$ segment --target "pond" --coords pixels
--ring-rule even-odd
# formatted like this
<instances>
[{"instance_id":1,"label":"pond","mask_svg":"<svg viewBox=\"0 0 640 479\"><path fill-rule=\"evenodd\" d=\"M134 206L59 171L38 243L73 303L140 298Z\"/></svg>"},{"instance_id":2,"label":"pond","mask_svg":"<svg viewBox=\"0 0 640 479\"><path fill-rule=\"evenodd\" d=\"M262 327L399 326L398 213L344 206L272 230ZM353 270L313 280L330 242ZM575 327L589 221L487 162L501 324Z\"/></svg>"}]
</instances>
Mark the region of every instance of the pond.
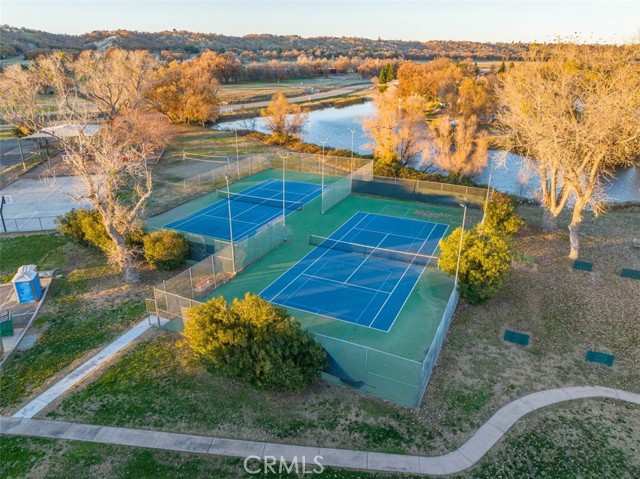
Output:
<instances>
[{"instance_id":1,"label":"pond","mask_svg":"<svg viewBox=\"0 0 640 479\"><path fill-rule=\"evenodd\" d=\"M320 145L325 142L326 146L350 150L352 143L352 130L354 151L363 154L370 153L369 141L362 128L362 119L372 113L374 108L372 102L341 108L329 108L310 112L308 122L302 135L303 141ZM491 185L499 190L525 197L533 197L539 188L537 174L527 174L523 169L524 157L491 149L489 165L473 179L479 183L486 184L491 173ZM620 168L613 178L604 185L604 191L609 201L619 202L628 201L640 202L640 167ZM268 133L263 118L248 120L239 120L215 125L219 129L251 129L265 133Z\"/></svg>"}]
</instances>

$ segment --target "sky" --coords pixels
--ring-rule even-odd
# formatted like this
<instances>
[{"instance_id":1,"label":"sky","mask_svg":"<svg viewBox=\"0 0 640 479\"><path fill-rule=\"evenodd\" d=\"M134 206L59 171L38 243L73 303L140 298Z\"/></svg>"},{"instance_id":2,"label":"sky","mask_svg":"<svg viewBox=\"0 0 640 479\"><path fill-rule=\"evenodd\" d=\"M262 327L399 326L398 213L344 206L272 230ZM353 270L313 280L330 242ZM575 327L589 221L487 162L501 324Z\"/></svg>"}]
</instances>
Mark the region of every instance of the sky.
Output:
<instances>
[{"instance_id":1,"label":"sky","mask_svg":"<svg viewBox=\"0 0 640 479\"><path fill-rule=\"evenodd\" d=\"M184 30L231 35L243 35L251 33L294 34L305 36L343 36L424 41L431 40L516 41L552 41L556 39L614 43L628 41L640 34L640 0L383 0L261 0L0 0L0 23L58 33L78 34L96 30L127 29L141 31Z\"/></svg>"}]
</instances>

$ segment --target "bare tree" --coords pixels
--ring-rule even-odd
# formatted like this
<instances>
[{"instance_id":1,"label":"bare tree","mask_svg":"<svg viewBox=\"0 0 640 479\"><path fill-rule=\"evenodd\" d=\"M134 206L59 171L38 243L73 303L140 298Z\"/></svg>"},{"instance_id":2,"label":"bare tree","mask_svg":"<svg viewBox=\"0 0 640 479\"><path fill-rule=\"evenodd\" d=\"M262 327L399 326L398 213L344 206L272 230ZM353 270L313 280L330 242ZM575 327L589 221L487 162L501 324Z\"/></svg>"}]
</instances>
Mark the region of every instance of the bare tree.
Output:
<instances>
[{"instance_id":1,"label":"bare tree","mask_svg":"<svg viewBox=\"0 0 640 479\"><path fill-rule=\"evenodd\" d=\"M116 48L112 48L104 52L100 52L89 50L82 52L75 61L70 64L70 68L74 74L74 78L81 94L93 103L105 117L112 117L126 110L141 108L146 93L150 87L153 70L157 67L157 63L149 52L140 50L136 51L129 51Z\"/></svg>"},{"instance_id":2,"label":"bare tree","mask_svg":"<svg viewBox=\"0 0 640 479\"><path fill-rule=\"evenodd\" d=\"M111 262L122 268L125 281L131 283L138 282L139 278L135 263L135 250L127 241L128 236L139 229L145 206L152 192L153 184L152 174L145 161L153 155L156 149L166 146L171 138L171 131L163 118L136 110L132 110L121 116L115 117L94 135L87 127L89 118L77 116L68 119L75 126L77 135L55 138L66 151L66 162L74 176L81 178L85 184L86 192L81 198L89 202L99 213L107 232L113 243L109 258Z\"/></svg>"},{"instance_id":3,"label":"bare tree","mask_svg":"<svg viewBox=\"0 0 640 479\"><path fill-rule=\"evenodd\" d=\"M450 117L445 116L432 121L430 125L430 140L423 156L423 161L433 164L445 170L455 176L472 176L480 172L487 164L488 157L487 153L488 147L486 135L479 132L477 117L473 116L464 117L454 122Z\"/></svg>"},{"instance_id":4,"label":"bare tree","mask_svg":"<svg viewBox=\"0 0 640 479\"><path fill-rule=\"evenodd\" d=\"M261 116L265 118L267 127L272 133L273 138L279 143L283 144L301 133L308 118L308 114L298 105L290 104L282 92L279 92L273 95L272 100L268 107L260 112Z\"/></svg>"},{"instance_id":5,"label":"bare tree","mask_svg":"<svg viewBox=\"0 0 640 479\"><path fill-rule=\"evenodd\" d=\"M423 147L423 141L425 126L425 101L422 96L412 95L404 99L399 98L395 87L391 87L382 92L378 92L373 100L376 107L374 114L363 120L363 127L366 133L371 140L374 154L377 160L389 165L396 163L407 164L409 160L419 154Z\"/></svg>"},{"instance_id":6,"label":"bare tree","mask_svg":"<svg viewBox=\"0 0 640 479\"><path fill-rule=\"evenodd\" d=\"M570 240L570 258L579 257L579 226L586 208L591 208L597 216L604 208L603 198L599 196L603 180L612 175L615 168L629 164L637 157L640 145L640 72L637 61L639 49L637 45L616 46L602 46L554 45L533 50L527 61L511 69L504 76L499 94L504 109L500 112L501 134L499 138L504 148L524 155L541 177L541 200L543 208L543 227L547 230L556 228L556 219L563 209L570 205L572 209L572 218L569 226Z\"/></svg>"},{"instance_id":7,"label":"bare tree","mask_svg":"<svg viewBox=\"0 0 640 479\"><path fill-rule=\"evenodd\" d=\"M33 66L26 69L17 63L6 68L0 76L0 111L5 120L26 135L38 130L46 124L46 118L38 104L40 93L44 86L41 77Z\"/></svg>"},{"instance_id":8,"label":"bare tree","mask_svg":"<svg viewBox=\"0 0 640 479\"><path fill-rule=\"evenodd\" d=\"M109 259L122 268L126 282L134 282L139 279L134 260L135 249L126 240L127 236L139 226L144 209L153 187L152 175L146 164L146 159L154 155L157 149L166 146L171 139L171 131L163 117L132 109L122 115L110 117L96 128L97 116L79 97L81 89L78 84L78 80L69 67L69 59L58 51L37 60L38 73L46 84L54 88L57 105L57 119L68 126L65 131L73 131L71 135L52 137L66 152L67 163L73 175L83 179L87 192L83 197L98 211L109 236L114 243ZM109 68L101 64L98 69L106 75L110 74ZM39 88L41 83L32 82L32 89ZM108 65L104 57L98 57Z\"/></svg>"}]
</instances>

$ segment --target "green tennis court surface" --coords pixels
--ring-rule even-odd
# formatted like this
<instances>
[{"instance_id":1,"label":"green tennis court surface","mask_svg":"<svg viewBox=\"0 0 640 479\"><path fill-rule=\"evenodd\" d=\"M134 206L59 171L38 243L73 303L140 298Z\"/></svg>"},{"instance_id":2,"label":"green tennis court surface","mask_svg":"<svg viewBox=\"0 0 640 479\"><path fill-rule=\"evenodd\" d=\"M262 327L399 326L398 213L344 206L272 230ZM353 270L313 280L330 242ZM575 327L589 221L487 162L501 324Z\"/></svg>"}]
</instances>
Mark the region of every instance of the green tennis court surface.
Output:
<instances>
[{"instance_id":1,"label":"green tennis court surface","mask_svg":"<svg viewBox=\"0 0 640 479\"><path fill-rule=\"evenodd\" d=\"M317 243L315 248L261 293L262 297L273 303L296 308L386 332L390 330L404 304L429 262L438 263L433 256L439 241L448 229L447 225L377 214L358 212L330 236Z\"/></svg>"},{"instance_id":2,"label":"green tennis court surface","mask_svg":"<svg viewBox=\"0 0 640 479\"><path fill-rule=\"evenodd\" d=\"M455 304L453 280L438 269L418 264L421 274L413 273L415 281L411 288L406 288L403 300L397 300L394 311L379 329L336 318L311 308L303 309L300 305L284 304L290 313L323 345L329 355L329 366L323 375L325 379L408 406L417 406L438 356ZM198 302L220 294L229 301L248 292L261 293L318 246L318 241L310 241L310 236L327 239L358 213L385 216L391 222L425 225L442 225L450 231L461 224L463 209L443 205L399 200L368 195L351 194L322 214L320 198L311 199L302 210L293 210L286 220L286 241L207 295L194 297ZM161 226L222 200L215 194L210 194L149 221L149 227ZM269 169L232 184L231 191L238 192L271 178L282 178L282 169ZM321 184L320 175L287 170L285 180ZM481 217L481 209L468 211L468 226L473 225ZM353 260L362 262L362 252L342 252ZM180 330L183 321L179 318L169 323L169 328ZM340 177L325 176L325 186L338 181ZM331 294L322 299L340 304L339 293L334 299ZM383 260L389 270L389 264L406 263L387 258ZM352 313L356 309L353 303L341 303ZM428 236L413 233L413 243L417 237L424 241ZM362 243L361 235L348 243ZM332 244L330 249L340 251L341 245ZM424 256L430 256L434 251L423 250ZM308 288L307 293L318 294L313 288ZM378 285L377 290L385 291L387 287ZM376 264L380 256L376 255L372 264ZM357 266L350 266L352 274ZM180 278L181 284L189 279ZM370 238L377 234L369 232Z\"/></svg>"}]
</instances>

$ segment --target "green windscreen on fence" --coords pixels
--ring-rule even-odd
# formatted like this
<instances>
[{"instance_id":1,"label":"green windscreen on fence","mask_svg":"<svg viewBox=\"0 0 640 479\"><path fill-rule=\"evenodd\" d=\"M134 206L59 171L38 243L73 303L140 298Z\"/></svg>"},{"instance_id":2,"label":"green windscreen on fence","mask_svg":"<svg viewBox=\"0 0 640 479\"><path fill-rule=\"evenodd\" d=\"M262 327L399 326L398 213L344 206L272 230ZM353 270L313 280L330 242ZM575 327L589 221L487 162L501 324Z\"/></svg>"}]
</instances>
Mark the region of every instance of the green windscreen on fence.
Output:
<instances>
[{"instance_id":1,"label":"green windscreen on fence","mask_svg":"<svg viewBox=\"0 0 640 479\"><path fill-rule=\"evenodd\" d=\"M525 346L529 345L530 335L528 334L514 331L510 330L505 330L503 340L509 342Z\"/></svg>"},{"instance_id":2,"label":"green windscreen on fence","mask_svg":"<svg viewBox=\"0 0 640 479\"><path fill-rule=\"evenodd\" d=\"M586 361L605 365L611 367L613 366L615 357L614 355L590 350L591 351L587 351L585 358Z\"/></svg>"}]
</instances>

